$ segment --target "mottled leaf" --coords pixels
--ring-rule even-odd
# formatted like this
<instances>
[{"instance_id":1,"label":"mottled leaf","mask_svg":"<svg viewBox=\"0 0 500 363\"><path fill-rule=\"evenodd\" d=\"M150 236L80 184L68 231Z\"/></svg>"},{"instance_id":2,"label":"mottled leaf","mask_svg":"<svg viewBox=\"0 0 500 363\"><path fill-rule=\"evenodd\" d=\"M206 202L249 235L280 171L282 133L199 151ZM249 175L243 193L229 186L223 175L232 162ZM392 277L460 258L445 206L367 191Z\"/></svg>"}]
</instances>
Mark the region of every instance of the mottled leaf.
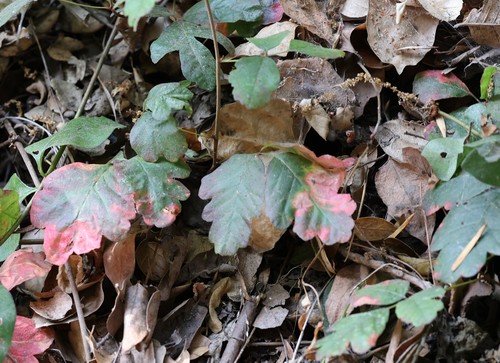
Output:
<instances>
[{"instance_id":1,"label":"mottled leaf","mask_svg":"<svg viewBox=\"0 0 500 363\"><path fill-rule=\"evenodd\" d=\"M9 290L18 285L33 278L44 276L49 272L52 266L51 264L45 261L45 254L42 252L33 253L32 249L27 248L25 249L21 249L11 254L5 261L0 268L0 283Z\"/></svg>"},{"instance_id":2,"label":"mottled leaf","mask_svg":"<svg viewBox=\"0 0 500 363\"><path fill-rule=\"evenodd\" d=\"M0 310L0 361L3 363L8 351L10 347L15 324L16 318L16 308L12 296L8 290L0 284L0 306L2 307Z\"/></svg>"},{"instance_id":3,"label":"mottled leaf","mask_svg":"<svg viewBox=\"0 0 500 363\"><path fill-rule=\"evenodd\" d=\"M187 88L190 84L189 80L181 82L165 83L154 86L149 92L144 104L144 108L151 111L154 118L160 120L164 120L170 117L172 112L184 109L191 113L192 109L189 103L194 94Z\"/></svg>"},{"instance_id":4,"label":"mottled leaf","mask_svg":"<svg viewBox=\"0 0 500 363\"><path fill-rule=\"evenodd\" d=\"M308 56L321 58L328 59L334 59L344 57L345 53L343 51L336 49L322 47L305 41L295 39L290 42L289 51L297 52L308 55Z\"/></svg>"},{"instance_id":5,"label":"mottled leaf","mask_svg":"<svg viewBox=\"0 0 500 363\"><path fill-rule=\"evenodd\" d=\"M472 94L471 93L465 84L457 77L452 73L445 74L439 70L429 70L418 73L415 77L413 84L413 93L417 94L422 102L426 103L432 100L438 100L450 98L464 97Z\"/></svg>"},{"instance_id":6,"label":"mottled leaf","mask_svg":"<svg viewBox=\"0 0 500 363\"><path fill-rule=\"evenodd\" d=\"M206 206L203 215L205 220L214 222L210 231L210 239L215 245L216 252L224 254L233 254L238 248L247 246L250 236L259 226L258 221L266 220L278 231L285 231L295 218L294 231L305 241L317 236L326 244L348 241L354 224L351 215L357 207L348 194L338 194L338 190L342 183L345 175L345 168L329 170L304 157L291 152L278 152L258 155L250 154L233 156L213 173L203 178L199 194L202 199L212 198L211 202ZM340 160L337 165L343 165Z\"/></svg>"},{"instance_id":7,"label":"mottled leaf","mask_svg":"<svg viewBox=\"0 0 500 363\"><path fill-rule=\"evenodd\" d=\"M0 238L3 238L9 230L15 223L20 216L19 196L17 192L9 190L0 190Z\"/></svg>"},{"instance_id":8,"label":"mottled leaf","mask_svg":"<svg viewBox=\"0 0 500 363\"><path fill-rule=\"evenodd\" d=\"M47 327L43 328L36 328L34 320L20 316L17 316L9 354L17 362L35 363L39 361L33 356L45 352L51 345L55 336L53 329ZM14 361L8 358L7 358L4 363L13 363Z\"/></svg>"},{"instance_id":9,"label":"mottled leaf","mask_svg":"<svg viewBox=\"0 0 500 363\"><path fill-rule=\"evenodd\" d=\"M148 111L142 115L132 129L130 135L130 142L133 149L146 161L155 162L161 157L174 162L184 155L187 148L187 143L183 134L178 130L176 120L172 115L168 116L164 119L160 119L153 117L152 113Z\"/></svg>"},{"instance_id":10,"label":"mottled leaf","mask_svg":"<svg viewBox=\"0 0 500 363\"><path fill-rule=\"evenodd\" d=\"M435 175L441 180L446 181L450 180L457 168L458 158L461 153L463 153L463 140L455 138L440 138L431 140L425 147L422 154L429 162Z\"/></svg>"},{"instance_id":11,"label":"mottled leaf","mask_svg":"<svg viewBox=\"0 0 500 363\"><path fill-rule=\"evenodd\" d=\"M161 34L159 38L152 43L150 48L152 61L156 63L167 54L174 51L179 51L182 72L186 79L195 83L201 88L212 91L215 87L215 60L210 51L201 43L195 38L213 39L209 28L183 21L176 21L165 29ZM230 54L235 50L230 40L218 32L217 40Z\"/></svg>"},{"instance_id":12,"label":"mottled leaf","mask_svg":"<svg viewBox=\"0 0 500 363\"><path fill-rule=\"evenodd\" d=\"M248 57L238 60L235 65L237 68L230 72L229 81L233 87L233 95L236 100L240 102L248 108L252 109L261 107L270 101L272 93L278 88L280 79L280 73L275 63L271 58L258 56Z\"/></svg>"},{"instance_id":13,"label":"mottled leaf","mask_svg":"<svg viewBox=\"0 0 500 363\"><path fill-rule=\"evenodd\" d=\"M409 298L399 302L396 306L396 314L398 318L407 323L411 323L416 327L431 323L437 316L438 312L445 308L440 299L444 296L445 290L440 287L432 287L416 293Z\"/></svg>"},{"instance_id":14,"label":"mottled leaf","mask_svg":"<svg viewBox=\"0 0 500 363\"><path fill-rule=\"evenodd\" d=\"M388 280L383 282L365 287L354 292L351 300L353 307L356 307L364 305L387 305L395 303L405 298L405 296L409 289L409 282L404 280Z\"/></svg>"},{"instance_id":15,"label":"mottled leaf","mask_svg":"<svg viewBox=\"0 0 500 363\"><path fill-rule=\"evenodd\" d=\"M137 26L139 21L141 17L146 16L153 8L155 4L155 0L143 0L139 1L135 0L125 0L124 10L124 15L128 17L128 25L133 28L134 31L137 31Z\"/></svg>"},{"instance_id":16,"label":"mottled leaf","mask_svg":"<svg viewBox=\"0 0 500 363\"><path fill-rule=\"evenodd\" d=\"M126 187L125 193L130 193L133 197L136 207L137 212L143 217L145 223L149 225L154 225L158 227L165 227L173 223L177 215L181 211L180 201L186 200L189 196L189 190L174 178L185 178L189 176L190 171L186 164L180 161L174 164L167 161L152 163L147 162L138 156L128 160L120 160L113 163L118 170L118 175L125 181Z\"/></svg>"},{"instance_id":17,"label":"mottled leaf","mask_svg":"<svg viewBox=\"0 0 500 363\"><path fill-rule=\"evenodd\" d=\"M488 254L500 255L500 227L497 221L500 220L500 190L494 188L480 182L476 179L465 174L440 185L429 193L424 200L424 204L429 212L433 212L440 206L452 208L445 218L433 237L432 250L440 252L434 267L435 277L446 283L453 283L461 277L470 277L475 275L485 263ZM483 225L487 226L474 248L467 254L465 258L456 268L452 268L462 252Z\"/></svg>"},{"instance_id":18,"label":"mottled leaf","mask_svg":"<svg viewBox=\"0 0 500 363\"><path fill-rule=\"evenodd\" d=\"M324 359L333 356L340 355L346 352L350 345L354 352L360 354L366 353L369 349L375 346L378 338L384 330L389 318L389 308L380 308L368 312L351 315L339 321L333 325L333 331L320 340L316 343L318 350L316 354L316 359Z\"/></svg>"}]
</instances>

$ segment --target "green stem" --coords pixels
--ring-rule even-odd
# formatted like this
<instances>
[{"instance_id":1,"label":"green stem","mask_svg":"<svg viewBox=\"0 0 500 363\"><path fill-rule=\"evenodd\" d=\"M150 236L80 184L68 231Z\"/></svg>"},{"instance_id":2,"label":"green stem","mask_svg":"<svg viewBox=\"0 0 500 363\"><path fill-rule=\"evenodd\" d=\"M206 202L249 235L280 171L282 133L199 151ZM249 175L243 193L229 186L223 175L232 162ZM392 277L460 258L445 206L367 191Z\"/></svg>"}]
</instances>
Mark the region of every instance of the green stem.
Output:
<instances>
[{"instance_id":1,"label":"green stem","mask_svg":"<svg viewBox=\"0 0 500 363\"><path fill-rule=\"evenodd\" d=\"M468 131L470 130L472 134L480 138L482 138L482 135L471 127L463 122L463 121L459 119L454 116L440 110L438 111L439 115L440 115L454 122Z\"/></svg>"}]
</instances>

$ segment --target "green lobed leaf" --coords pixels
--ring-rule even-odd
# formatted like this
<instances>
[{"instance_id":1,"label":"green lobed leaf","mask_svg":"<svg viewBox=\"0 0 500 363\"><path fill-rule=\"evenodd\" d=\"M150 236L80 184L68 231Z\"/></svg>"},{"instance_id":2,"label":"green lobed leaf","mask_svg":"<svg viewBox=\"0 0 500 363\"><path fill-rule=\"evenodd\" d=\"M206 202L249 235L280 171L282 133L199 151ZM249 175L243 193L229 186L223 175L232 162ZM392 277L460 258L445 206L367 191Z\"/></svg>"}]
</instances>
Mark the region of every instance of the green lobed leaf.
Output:
<instances>
[{"instance_id":1,"label":"green lobed leaf","mask_svg":"<svg viewBox=\"0 0 500 363\"><path fill-rule=\"evenodd\" d=\"M87 149L93 149L103 144L115 129L126 127L105 117L79 117L67 123L61 130L49 137L43 139L27 147L26 151L31 154L36 159L39 170L43 175L41 166L44 151L52 147L58 146L69 145L76 147L84 151Z\"/></svg>"},{"instance_id":2,"label":"green lobed leaf","mask_svg":"<svg viewBox=\"0 0 500 363\"><path fill-rule=\"evenodd\" d=\"M128 160L118 160L113 163L118 171L118 175L122 177L126 185L125 193L129 193L133 196L137 212L143 217L144 222L148 225L154 225L161 228L171 225L175 220L181 209L180 201L186 200L189 196L189 190L174 178L185 178L189 176L190 170L184 162L180 161L174 164L166 161L151 163L145 161L141 158L137 156Z\"/></svg>"},{"instance_id":3,"label":"green lobed leaf","mask_svg":"<svg viewBox=\"0 0 500 363\"><path fill-rule=\"evenodd\" d=\"M434 267L435 277L440 280L447 283L453 283L461 277L470 277L475 275L485 263L488 254L500 255L500 226L498 222L500 218L500 190L492 188L483 190L483 192L476 193L485 186L475 178L469 177L471 181L469 187L475 192L459 190L454 187L458 183L452 183L454 179L441 185L426 196L426 204L436 205L445 200L448 207L452 207L454 203L459 200L458 204L447 214L440 227L433 236L432 251L440 251ZM467 255L460 265L452 272L452 268L461 253L485 223L486 228L475 246ZM447 201L446 195L463 194L457 198Z\"/></svg>"},{"instance_id":4,"label":"green lobed leaf","mask_svg":"<svg viewBox=\"0 0 500 363\"><path fill-rule=\"evenodd\" d=\"M155 5L155 0L143 0L139 1L135 0L125 0L124 11L124 15L128 17L128 25L133 28L134 31L137 31L137 26L139 21L142 17L147 15L152 10Z\"/></svg>"},{"instance_id":5,"label":"green lobed leaf","mask_svg":"<svg viewBox=\"0 0 500 363\"><path fill-rule=\"evenodd\" d=\"M0 306L2 307L0 310L0 362L3 362L9 350L11 344L16 318L16 310L14 302L12 296L8 290L0 284Z\"/></svg>"},{"instance_id":6,"label":"green lobed leaf","mask_svg":"<svg viewBox=\"0 0 500 363\"><path fill-rule=\"evenodd\" d=\"M9 230L15 223L20 216L19 196L17 192L9 190L0 190L0 239L4 237Z\"/></svg>"},{"instance_id":7,"label":"green lobed leaf","mask_svg":"<svg viewBox=\"0 0 500 363\"><path fill-rule=\"evenodd\" d=\"M270 101L273 92L278 88L280 80L280 73L274 61L270 58L266 57L255 56L253 57L247 57L239 60L235 63L236 69L230 72L229 77L229 81L233 87L233 94L234 98L246 107L250 109L258 108L263 106Z\"/></svg>"},{"instance_id":8,"label":"green lobed leaf","mask_svg":"<svg viewBox=\"0 0 500 363\"><path fill-rule=\"evenodd\" d=\"M462 168L482 182L495 186L500 186L500 135L495 135L482 140L476 146L472 144L466 145L466 149L472 149L467 155L461 164Z\"/></svg>"},{"instance_id":9,"label":"green lobed leaf","mask_svg":"<svg viewBox=\"0 0 500 363\"><path fill-rule=\"evenodd\" d=\"M211 0L210 3L213 19L216 22L222 22L233 23L239 21L252 22L263 18L265 7L259 0L239 0L237 6L235 6L234 0ZM206 8L203 1L192 6L184 15L183 18L187 21L204 24L209 22Z\"/></svg>"},{"instance_id":10,"label":"green lobed leaf","mask_svg":"<svg viewBox=\"0 0 500 363\"><path fill-rule=\"evenodd\" d=\"M378 338L384 332L389 316L389 308L381 308L366 312L352 315L340 320L333 325L333 331L317 342L318 351L316 353L316 359L325 359L332 356L336 356L345 353L350 345L354 352L360 354L366 353L369 349L375 346Z\"/></svg>"},{"instance_id":11,"label":"green lobed leaf","mask_svg":"<svg viewBox=\"0 0 500 363\"><path fill-rule=\"evenodd\" d=\"M0 11L0 27L4 26L9 20L18 15L27 9L31 4L37 0L15 0L11 2Z\"/></svg>"},{"instance_id":12,"label":"green lobed leaf","mask_svg":"<svg viewBox=\"0 0 500 363\"><path fill-rule=\"evenodd\" d=\"M152 113L148 111L144 113L133 127L130 133L130 142L132 147L144 160L153 162L162 157L170 161L174 162L184 155L187 149L187 143L183 134L178 130L176 121L174 117L170 115L163 119L154 118Z\"/></svg>"},{"instance_id":13,"label":"green lobed leaf","mask_svg":"<svg viewBox=\"0 0 500 363\"><path fill-rule=\"evenodd\" d=\"M364 305L388 305L399 301L405 298L405 296L409 289L409 282L404 280L389 280L373 285L367 286L354 292L351 299L353 307L358 307Z\"/></svg>"},{"instance_id":14,"label":"green lobed leaf","mask_svg":"<svg viewBox=\"0 0 500 363\"><path fill-rule=\"evenodd\" d=\"M201 88L212 91L215 87L215 60L210 51L195 38L212 39L211 31L208 27L204 27L184 21L176 21L165 29L161 34L159 38L152 43L150 49L152 62L156 63L167 54L174 51L179 51L179 55L183 74L187 80L194 82ZM234 47L229 39L220 33L217 33L217 41L230 53L234 52Z\"/></svg>"},{"instance_id":15,"label":"green lobed leaf","mask_svg":"<svg viewBox=\"0 0 500 363\"><path fill-rule=\"evenodd\" d=\"M237 154L226 161L217 169L203 178L199 191L200 199L213 199L205 206L202 217L207 221L213 222L209 234L209 239L215 246L215 253L226 255L234 255L239 248L246 247L251 234L251 222L261 214L264 202L264 196L262 192L265 187L265 170L264 165L257 155Z\"/></svg>"},{"instance_id":16,"label":"green lobed leaf","mask_svg":"<svg viewBox=\"0 0 500 363\"><path fill-rule=\"evenodd\" d=\"M446 291L440 287L431 287L431 288L423 290L400 302L396 306L396 314L398 318L407 323L410 323L416 327L430 323L436 319L438 312L445 308L441 300Z\"/></svg>"},{"instance_id":17,"label":"green lobed leaf","mask_svg":"<svg viewBox=\"0 0 500 363\"><path fill-rule=\"evenodd\" d=\"M315 45L305 41L294 39L290 42L289 51L297 52L304 54L315 57L326 59L333 59L340 58L345 56L345 52L337 49L327 48Z\"/></svg>"},{"instance_id":18,"label":"green lobed leaf","mask_svg":"<svg viewBox=\"0 0 500 363\"><path fill-rule=\"evenodd\" d=\"M429 70L418 73L415 77L413 84L413 93L418 95L420 100L424 103L426 103L432 100L438 100L450 98L464 97L472 94L471 93L465 84L457 77L453 73L443 74L443 72L439 70Z\"/></svg>"},{"instance_id":19,"label":"green lobed leaf","mask_svg":"<svg viewBox=\"0 0 500 363\"><path fill-rule=\"evenodd\" d=\"M268 51L278 46L285 38L290 32L288 31L284 31L279 33L271 35L266 37L258 38L255 37L247 38L247 40L259 48L265 51Z\"/></svg>"},{"instance_id":20,"label":"green lobed leaf","mask_svg":"<svg viewBox=\"0 0 500 363\"><path fill-rule=\"evenodd\" d=\"M6 185L4 186L4 190L12 190L18 193L19 197L19 201L21 202L30 195L36 192L37 188L27 186L17 175L18 174L13 174L10 178Z\"/></svg>"},{"instance_id":21,"label":"green lobed leaf","mask_svg":"<svg viewBox=\"0 0 500 363\"><path fill-rule=\"evenodd\" d=\"M160 120L164 120L170 117L171 113L177 111L185 109L191 114L192 109L189 103L193 96L193 93L187 88L190 84L189 80L180 82L166 83L154 86L149 92L144 104L144 108L151 111L154 118Z\"/></svg>"},{"instance_id":22,"label":"green lobed leaf","mask_svg":"<svg viewBox=\"0 0 500 363\"><path fill-rule=\"evenodd\" d=\"M234 254L238 248L247 246L255 224L259 221L268 220L279 234L284 232L295 218L294 230L302 239L309 240L317 236L326 244L348 241L354 224L351 215L357 207L348 194L337 194L345 175L345 170L327 170L318 164L292 152L274 152L260 155L246 154L234 155L218 169L202 179L199 195L202 199L212 199L204 209L203 218L212 223L209 238L215 245L215 252L223 254Z\"/></svg>"},{"instance_id":23,"label":"green lobed leaf","mask_svg":"<svg viewBox=\"0 0 500 363\"><path fill-rule=\"evenodd\" d=\"M447 181L451 179L457 169L458 159L459 155L463 153L463 140L456 138L441 138L439 139L434 139L428 142L422 152L422 156L426 158L431 166L434 173L440 180Z\"/></svg>"}]
</instances>

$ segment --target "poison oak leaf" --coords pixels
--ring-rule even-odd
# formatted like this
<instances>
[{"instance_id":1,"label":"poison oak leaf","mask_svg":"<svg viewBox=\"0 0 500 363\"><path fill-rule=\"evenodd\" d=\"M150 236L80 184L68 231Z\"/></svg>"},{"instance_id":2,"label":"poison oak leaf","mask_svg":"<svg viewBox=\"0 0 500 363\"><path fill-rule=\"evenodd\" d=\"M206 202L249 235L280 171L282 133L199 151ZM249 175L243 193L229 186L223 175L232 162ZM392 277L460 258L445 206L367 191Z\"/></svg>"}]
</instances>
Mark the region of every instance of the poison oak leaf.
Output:
<instances>
[{"instance_id":1,"label":"poison oak leaf","mask_svg":"<svg viewBox=\"0 0 500 363\"><path fill-rule=\"evenodd\" d=\"M38 361L34 355L42 353L50 347L54 339L54 331L50 328L36 328L34 320L21 316L17 316L12 339L12 343L9 352L10 357L7 357L4 362L7 363L17 362L28 363L38 363Z\"/></svg>"}]
</instances>

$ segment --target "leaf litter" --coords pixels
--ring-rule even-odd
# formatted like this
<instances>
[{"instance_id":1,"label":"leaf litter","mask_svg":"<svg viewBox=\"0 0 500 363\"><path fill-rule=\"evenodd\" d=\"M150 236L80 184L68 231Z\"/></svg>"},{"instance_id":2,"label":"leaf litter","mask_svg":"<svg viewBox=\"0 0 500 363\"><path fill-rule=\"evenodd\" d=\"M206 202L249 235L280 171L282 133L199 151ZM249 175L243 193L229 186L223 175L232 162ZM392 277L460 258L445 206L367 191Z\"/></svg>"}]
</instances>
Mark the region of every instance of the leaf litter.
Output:
<instances>
[{"instance_id":1,"label":"leaf litter","mask_svg":"<svg viewBox=\"0 0 500 363\"><path fill-rule=\"evenodd\" d=\"M500 72L495 62L497 22L495 1L349 1L341 2L225 0L211 1L222 59L216 65L211 31L203 2L159 5L128 1L97 10L76 4L17 1L0 10L2 42L0 47L1 115L2 194L0 200L0 257L0 300L7 310L0 316L10 322L0 336L8 345L0 345L0 358L10 361L88 361L178 361L218 359L223 362L244 361L317 360L340 356L367 361L375 348L388 361L407 359L410 353L432 360L445 350L449 360L498 360L494 288L498 275L494 267L498 254L498 140ZM123 13L109 51L103 51L117 13ZM466 346L457 330L469 331L476 338ZM222 90L215 97L216 67L220 67ZM476 312L487 307L489 319L480 318ZM23 146L37 163L31 166ZM220 166L213 169L208 164L213 157ZM108 63L99 70L100 56Z\"/></svg>"}]
</instances>

